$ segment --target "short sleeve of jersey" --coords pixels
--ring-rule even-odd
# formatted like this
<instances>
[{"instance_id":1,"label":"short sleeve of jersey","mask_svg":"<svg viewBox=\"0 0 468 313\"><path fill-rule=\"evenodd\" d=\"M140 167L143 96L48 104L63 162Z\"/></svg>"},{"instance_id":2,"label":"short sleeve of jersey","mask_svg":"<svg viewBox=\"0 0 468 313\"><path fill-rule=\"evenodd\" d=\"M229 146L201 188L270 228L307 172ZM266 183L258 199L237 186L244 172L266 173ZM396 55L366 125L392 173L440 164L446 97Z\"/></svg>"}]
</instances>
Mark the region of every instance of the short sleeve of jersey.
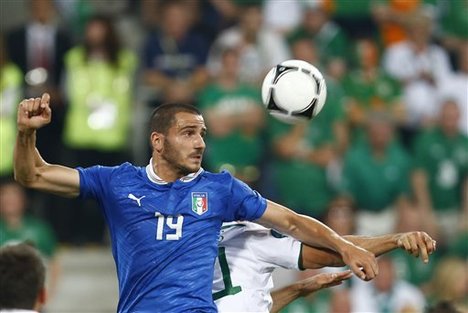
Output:
<instances>
[{"instance_id":1,"label":"short sleeve of jersey","mask_svg":"<svg viewBox=\"0 0 468 313\"><path fill-rule=\"evenodd\" d=\"M87 168L76 168L79 172L80 180L80 197L85 199L90 198L97 199L101 197L107 193L106 191L110 177L113 168L101 166L100 165Z\"/></svg>"},{"instance_id":2,"label":"short sleeve of jersey","mask_svg":"<svg viewBox=\"0 0 468 313\"><path fill-rule=\"evenodd\" d=\"M274 230L268 230L264 236L258 237L259 242L254 247L257 259L268 267L275 268L280 267L290 269L300 270L301 246L301 242L291 237L282 235Z\"/></svg>"},{"instance_id":3,"label":"short sleeve of jersey","mask_svg":"<svg viewBox=\"0 0 468 313\"><path fill-rule=\"evenodd\" d=\"M247 184L231 176L230 191L230 200L228 204L228 209L224 216L224 221L247 220L252 221L261 217L266 209L267 204L265 199L256 191L252 190Z\"/></svg>"}]
</instances>

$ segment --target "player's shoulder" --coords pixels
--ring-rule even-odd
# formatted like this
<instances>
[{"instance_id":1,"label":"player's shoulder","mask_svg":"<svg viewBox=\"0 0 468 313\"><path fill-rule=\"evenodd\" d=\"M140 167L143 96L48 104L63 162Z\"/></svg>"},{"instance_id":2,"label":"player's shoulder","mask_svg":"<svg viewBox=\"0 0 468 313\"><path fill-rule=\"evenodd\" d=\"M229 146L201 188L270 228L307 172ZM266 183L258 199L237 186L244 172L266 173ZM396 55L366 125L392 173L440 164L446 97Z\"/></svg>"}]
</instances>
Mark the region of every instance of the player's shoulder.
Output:
<instances>
[{"instance_id":1,"label":"player's shoulder","mask_svg":"<svg viewBox=\"0 0 468 313\"><path fill-rule=\"evenodd\" d=\"M134 165L129 162L126 162L119 165L111 166L98 166L103 170L105 170L110 171L116 174L129 173L134 173L140 170L141 168Z\"/></svg>"},{"instance_id":2,"label":"player's shoulder","mask_svg":"<svg viewBox=\"0 0 468 313\"><path fill-rule=\"evenodd\" d=\"M217 173L215 173L204 170L202 176L210 182L224 186L229 186L232 182L232 181L236 179L232 174L225 170L221 172Z\"/></svg>"},{"instance_id":3,"label":"player's shoulder","mask_svg":"<svg viewBox=\"0 0 468 313\"><path fill-rule=\"evenodd\" d=\"M135 173L136 174L141 171L141 167L138 167L128 162L126 162L119 165L113 166L107 166L99 165L93 166L89 168L77 168L82 172L86 172L93 173L102 177L106 177L114 179L123 179L131 176L135 177Z\"/></svg>"}]
</instances>

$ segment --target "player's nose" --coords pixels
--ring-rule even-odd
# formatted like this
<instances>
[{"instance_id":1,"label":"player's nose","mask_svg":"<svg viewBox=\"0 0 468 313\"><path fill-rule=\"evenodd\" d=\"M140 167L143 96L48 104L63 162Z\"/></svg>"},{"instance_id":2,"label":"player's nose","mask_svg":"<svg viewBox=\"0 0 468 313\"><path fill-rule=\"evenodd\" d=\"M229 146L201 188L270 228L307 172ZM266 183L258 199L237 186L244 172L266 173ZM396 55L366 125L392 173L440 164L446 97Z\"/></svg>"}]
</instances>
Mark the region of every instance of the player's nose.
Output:
<instances>
[{"instance_id":1,"label":"player's nose","mask_svg":"<svg viewBox=\"0 0 468 313\"><path fill-rule=\"evenodd\" d=\"M204 139L201 135L198 135L196 139L195 140L194 144L196 149L205 149L206 145Z\"/></svg>"}]
</instances>

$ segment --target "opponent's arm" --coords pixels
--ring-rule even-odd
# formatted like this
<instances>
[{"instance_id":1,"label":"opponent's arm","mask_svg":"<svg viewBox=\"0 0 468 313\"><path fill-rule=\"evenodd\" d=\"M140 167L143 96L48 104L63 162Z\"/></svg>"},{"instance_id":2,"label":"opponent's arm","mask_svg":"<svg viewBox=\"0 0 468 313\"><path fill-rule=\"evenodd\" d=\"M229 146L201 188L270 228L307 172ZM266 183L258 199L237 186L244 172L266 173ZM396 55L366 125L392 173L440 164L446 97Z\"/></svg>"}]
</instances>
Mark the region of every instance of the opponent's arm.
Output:
<instances>
[{"instance_id":1,"label":"opponent's arm","mask_svg":"<svg viewBox=\"0 0 468 313\"><path fill-rule=\"evenodd\" d=\"M278 312L287 305L299 297L303 297L321 289L327 288L341 284L343 280L349 279L352 275L352 271L343 271L345 272L333 273L322 273L297 282L272 292L271 295L273 300L273 304L270 312L274 313Z\"/></svg>"},{"instance_id":2,"label":"opponent's arm","mask_svg":"<svg viewBox=\"0 0 468 313\"><path fill-rule=\"evenodd\" d=\"M79 195L79 175L77 170L62 166L49 164L44 161L36 148L36 130L46 125L51 122L50 96L46 93L40 98L23 100L20 104L18 108L17 126L18 132L15 146L14 159L14 171L15 179L21 184L27 187L44 191L68 197L75 197Z\"/></svg>"},{"instance_id":3,"label":"opponent's arm","mask_svg":"<svg viewBox=\"0 0 468 313\"><path fill-rule=\"evenodd\" d=\"M430 254L434 252L436 248L436 243L429 235L424 232L414 232L390 234L375 237L355 236L344 236L344 238L356 245L373 253L378 256L399 248L404 250L416 257L420 256L425 263L428 263ZM328 249L318 248L303 245L302 252L302 267L308 269L315 269L330 266L335 266L337 267L345 265L340 255L335 252Z\"/></svg>"},{"instance_id":4,"label":"opponent's arm","mask_svg":"<svg viewBox=\"0 0 468 313\"><path fill-rule=\"evenodd\" d=\"M267 208L262 216L257 222L268 228L272 228L289 235L306 244L330 249L339 253L342 259L359 278L366 280L373 279L378 273L378 268L375 256L371 253L357 246L340 236L333 230L317 220L307 216L298 214L287 208L271 201L267 201Z\"/></svg>"}]
</instances>

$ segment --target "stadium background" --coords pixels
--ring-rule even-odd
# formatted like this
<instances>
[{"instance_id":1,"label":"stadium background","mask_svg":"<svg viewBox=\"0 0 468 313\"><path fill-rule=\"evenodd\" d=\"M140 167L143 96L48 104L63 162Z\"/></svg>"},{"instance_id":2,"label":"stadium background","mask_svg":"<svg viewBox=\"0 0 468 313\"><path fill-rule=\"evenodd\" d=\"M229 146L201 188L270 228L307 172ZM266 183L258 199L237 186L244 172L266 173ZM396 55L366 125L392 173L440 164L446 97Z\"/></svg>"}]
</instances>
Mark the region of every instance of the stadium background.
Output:
<instances>
[{"instance_id":1,"label":"stadium background","mask_svg":"<svg viewBox=\"0 0 468 313\"><path fill-rule=\"evenodd\" d=\"M303 213L323 220L340 233L378 234L384 232L425 230L438 241L438 251L427 266L402 253L392 253L392 266L384 265L388 272L372 290L390 289L402 280L416 288L411 291L423 296L428 305L447 299L466 310L468 305L467 240L468 193L467 189L468 23L468 1L460 0L357 0L296 1L292 0L118 1L55 0L25 1L1 0L1 148L0 171L2 178L1 198L0 243L12 240L31 239L42 250L50 265L52 292L47 312L111 312L115 309L117 292L114 268L108 249L108 237L99 211L93 203L66 200L18 188L10 183L16 105L20 99L39 95L46 90L52 94L53 124L39 132L38 146L45 160L70 166L111 165L127 160L143 166L148 162L147 118L154 107L166 101L188 101L203 110L210 133L204 167L213 171L228 169L267 196ZM266 116L260 102L259 83L268 69L285 59L302 58L315 65L326 75L329 96L324 111L311 123L292 126L282 124ZM352 283L344 288L321 292L307 300L299 301L284 312L322 312L345 307L348 299L366 295ZM280 271L274 283L279 286L295 280L298 273ZM15 230L14 217L20 216L21 228ZM444 134L458 128L458 133L448 138Z\"/></svg>"}]
</instances>

